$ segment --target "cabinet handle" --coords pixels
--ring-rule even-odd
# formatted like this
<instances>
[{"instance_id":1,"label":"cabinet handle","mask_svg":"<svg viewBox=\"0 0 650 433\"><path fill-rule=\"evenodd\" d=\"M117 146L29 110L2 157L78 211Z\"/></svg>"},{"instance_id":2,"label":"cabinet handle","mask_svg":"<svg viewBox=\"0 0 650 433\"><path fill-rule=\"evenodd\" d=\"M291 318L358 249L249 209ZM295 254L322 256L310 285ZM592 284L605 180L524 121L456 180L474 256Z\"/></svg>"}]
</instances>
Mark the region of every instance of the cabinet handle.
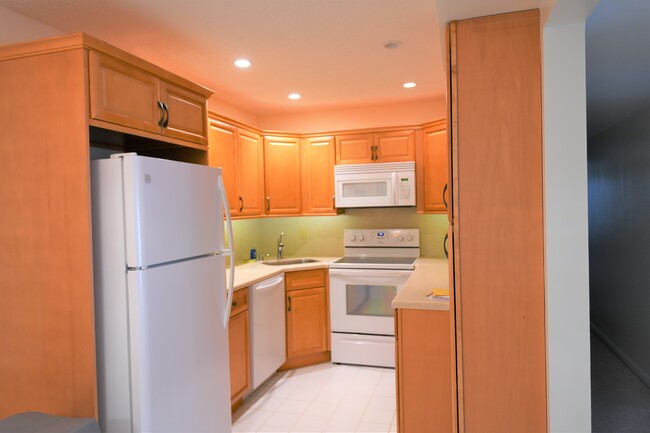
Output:
<instances>
[{"instance_id":1,"label":"cabinet handle","mask_svg":"<svg viewBox=\"0 0 650 433\"><path fill-rule=\"evenodd\" d=\"M267 212L270 212L270 196L268 196L266 197L267 205Z\"/></svg>"},{"instance_id":2,"label":"cabinet handle","mask_svg":"<svg viewBox=\"0 0 650 433\"><path fill-rule=\"evenodd\" d=\"M239 208L239 212L242 212L243 208L243 199L240 195L239 198L240 205Z\"/></svg>"},{"instance_id":3,"label":"cabinet handle","mask_svg":"<svg viewBox=\"0 0 650 433\"><path fill-rule=\"evenodd\" d=\"M447 242L450 234L446 233L443 242L443 248L445 255L446 258L448 258L448 253Z\"/></svg>"},{"instance_id":4,"label":"cabinet handle","mask_svg":"<svg viewBox=\"0 0 650 433\"><path fill-rule=\"evenodd\" d=\"M337 196L333 195L332 198L332 208L335 209L336 207L335 203L336 199L334 198Z\"/></svg>"},{"instance_id":5,"label":"cabinet handle","mask_svg":"<svg viewBox=\"0 0 650 433\"><path fill-rule=\"evenodd\" d=\"M448 208L448 204L446 198L446 193L448 189L448 183L445 183L442 194L442 198L446 211Z\"/></svg>"},{"instance_id":6,"label":"cabinet handle","mask_svg":"<svg viewBox=\"0 0 650 433\"><path fill-rule=\"evenodd\" d=\"M371 145L371 160L377 160L377 146L373 145L372 147Z\"/></svg>"},{"instance_id":7,"label":"cabinet handle","mask_svg":"<svg viewBox=\"0 0 650 433\"><path fill-rule=\"evenodd\" d=\"M291 310L291 298L290 296L286 299L288 299L288 307L287 311L290 312Z\"/></svg>"},{"instance_id":8,"label":"cabinet handle","mask_svg":"<svg viewBox=\"0 0 650 433\"><path fill-rule=\"evenodd\" d=\"M237 301L233 301L232 303L232 307L236 307L237 305Z\"/></svg>"},{"instance_id":9,"label":"cabinet handle","mask_svg":"<svg viewBox=\"0 0 650 433\"><path fill-rule=\"evenodd\" d=\"M167 104L163 102L162 104L166 113L165 120L162 126L163 128L167 128L169 123L169 111L168 106Z\"/></svg>"},{"instance_id":10,"label":"cabinet handle","mask_svg":"<svg viewBox=\"0 0 650 433\"><path fill-rule=\"evenodd\" d=\"M158 124L159 127L163 127L165 119L165 110L164 105L162 101L157 101L157 103L161 113L161 116L159 121Z\"/></svg>"}]
</instances>

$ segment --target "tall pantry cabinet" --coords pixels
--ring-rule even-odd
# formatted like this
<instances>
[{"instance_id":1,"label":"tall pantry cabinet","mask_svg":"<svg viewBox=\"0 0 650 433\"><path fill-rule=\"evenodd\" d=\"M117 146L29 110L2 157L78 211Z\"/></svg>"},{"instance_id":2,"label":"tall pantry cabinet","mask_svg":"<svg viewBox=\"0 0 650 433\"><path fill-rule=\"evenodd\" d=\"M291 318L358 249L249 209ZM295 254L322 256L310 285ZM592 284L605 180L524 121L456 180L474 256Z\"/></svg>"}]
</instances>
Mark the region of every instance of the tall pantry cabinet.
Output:
<instances>
[{"instance_id":1,"label":"tall pantry cabinet","mask_svg":"<svg viewBox=\"0 0 650 433\"><path fill-rule=\"evenodd\" d=\"M449 214L453 237L451 309L453 335L455 339L457 428L460 433L547 432L547 426L543 195L543 163L541 101L541 32L539 11L533 10L451 22L449 26L449 60L452 203Z\"/></svg>"},{"instance_id":2,"label":"tall pantry cabinet","mask_svg":"<svg viewBox=\"0 0 650 433\"><path fill-rule=\"evenodd\" d=\"M97 388L103 379L96 374L96 349L103 343L95 339L90 188L90 144L102 145L116 152L133 151L146 155L203 163L207 161L207 101L210 91L83 33L0 47L0 202L3 208L0 217L0 419L20 412L39 411L61 416L96 417L98 412Z\"/></svg>"}]
</instances>

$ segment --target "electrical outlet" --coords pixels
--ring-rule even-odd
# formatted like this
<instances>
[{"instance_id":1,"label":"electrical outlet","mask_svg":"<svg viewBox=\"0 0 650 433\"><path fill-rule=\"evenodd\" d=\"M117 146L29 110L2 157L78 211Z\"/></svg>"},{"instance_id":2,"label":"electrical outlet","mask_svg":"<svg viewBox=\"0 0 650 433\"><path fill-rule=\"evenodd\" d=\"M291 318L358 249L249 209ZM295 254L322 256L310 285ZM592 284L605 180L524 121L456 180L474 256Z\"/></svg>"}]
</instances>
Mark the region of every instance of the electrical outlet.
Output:
<instances>
[{"instance_id":1,"label":"electrical outlet","mask_svg":"<svg viewBox=\"0 0 650 433\"><path fill-rule=\"evenodd\" d=\"M299 227L299 239L302 240L306 240L306 232L305 228L301 227L300 229Z\"/></svg>"}]
</instances>

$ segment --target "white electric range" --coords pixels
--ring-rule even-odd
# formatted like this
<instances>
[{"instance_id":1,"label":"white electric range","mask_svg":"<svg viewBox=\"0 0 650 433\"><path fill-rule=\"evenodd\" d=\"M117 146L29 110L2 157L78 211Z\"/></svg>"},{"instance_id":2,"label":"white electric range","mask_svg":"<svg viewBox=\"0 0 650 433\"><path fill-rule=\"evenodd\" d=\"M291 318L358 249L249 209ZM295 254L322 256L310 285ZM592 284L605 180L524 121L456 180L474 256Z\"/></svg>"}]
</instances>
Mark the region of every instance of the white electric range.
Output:
<instances>
[{"instance_id":1,"label":"white electric range","mask_svg":"<svg viewBox=\"0 0 650 433\"><path fill-rule=\"evenodd\" d=\"M393 310L390 305L394 297L411 275L420 254L418 229L345 229L344 234L345 257L330 265L330 288L331 348L332 362L338 363L390 367L395 367L394 330Z\"/></svg>"}]
</instances>

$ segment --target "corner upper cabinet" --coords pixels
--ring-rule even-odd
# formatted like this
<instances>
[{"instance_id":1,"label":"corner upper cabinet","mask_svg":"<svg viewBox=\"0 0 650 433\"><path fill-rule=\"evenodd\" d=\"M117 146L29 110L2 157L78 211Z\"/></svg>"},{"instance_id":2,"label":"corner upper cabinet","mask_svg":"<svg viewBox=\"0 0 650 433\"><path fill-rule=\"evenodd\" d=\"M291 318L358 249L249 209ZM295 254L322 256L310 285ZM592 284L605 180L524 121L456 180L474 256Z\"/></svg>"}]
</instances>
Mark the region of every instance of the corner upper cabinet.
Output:
<instances>
[{"instance_id":1,"label":"corner upper cabinet","mask_svg":"<svg viewBox=\"0 0 650 433\"><path fill-rule=\"evenodd\" d=\"M445 121L440 123L424 128L421 146L418 142L417 160L418 180L417 184L418 198L418 211L426 213L438 213L443 214L447 212L449 200L448 175L448 138Z\"/></svg>"},{"instance_id":2,"label":"corner upper cabinet","mask_svg":"<svg viewBox=\"0 0 650 433\"><path fill-rule=\"evenodd\" d=\"M393 131L374 133L341 135L336 137L336 164L344 164L381 163L392 162L415 161L415 132L412 128L407 130Z\"/></svg>"},{"instance_id":3,"label":"corner upper cabinet","mask_svg":"<svg viewBox=\"0 0 650 433\"><path fill-rule=\"evenodd\" d=\"M302 213L301 190L301 163L300 138L289 137L267 136L264 140L264 170L266 209L266 215L296 215Z\"/></svg>"},{"instance_id":4,"label":"corner upper cabinet","mask_svg":"<svg viewBox=\"0 0 650 433\"><path fill-rule=\"evenodd\" d=\"M114 57L89 49L90 117L102 122L127 128L134 129L207 146L207 95L174 83L163 80L158 76ZM102 127L111 127L103 124Z\"/></svg>"},{"instance_id":5,"label":"corner upper cabinet","mask_svg":"<svg viewBox=\"0 0 650 433\"><path fill-rule=\"evenodd\" d=\"M302 166L301 174L302 182L302 213L306 215L333 215L337 213L334 200L334 187L335 143L334 136L306 138L302 140L301 156Z\"/></svg>"},{"instance_id":6,"label":"corner upper cabinet","mask_svg":"<svg viewBox=\"0 0 650 433\"><path fill-rule=\"evenodd\" d=\"M262 137L258 133L232 125L211 117L209 123L209 166L222 167L222 175L232 217L240 217L259 216L264 214L263 185L263 173L264 169Z\"/></svg>"}]
</instances>

